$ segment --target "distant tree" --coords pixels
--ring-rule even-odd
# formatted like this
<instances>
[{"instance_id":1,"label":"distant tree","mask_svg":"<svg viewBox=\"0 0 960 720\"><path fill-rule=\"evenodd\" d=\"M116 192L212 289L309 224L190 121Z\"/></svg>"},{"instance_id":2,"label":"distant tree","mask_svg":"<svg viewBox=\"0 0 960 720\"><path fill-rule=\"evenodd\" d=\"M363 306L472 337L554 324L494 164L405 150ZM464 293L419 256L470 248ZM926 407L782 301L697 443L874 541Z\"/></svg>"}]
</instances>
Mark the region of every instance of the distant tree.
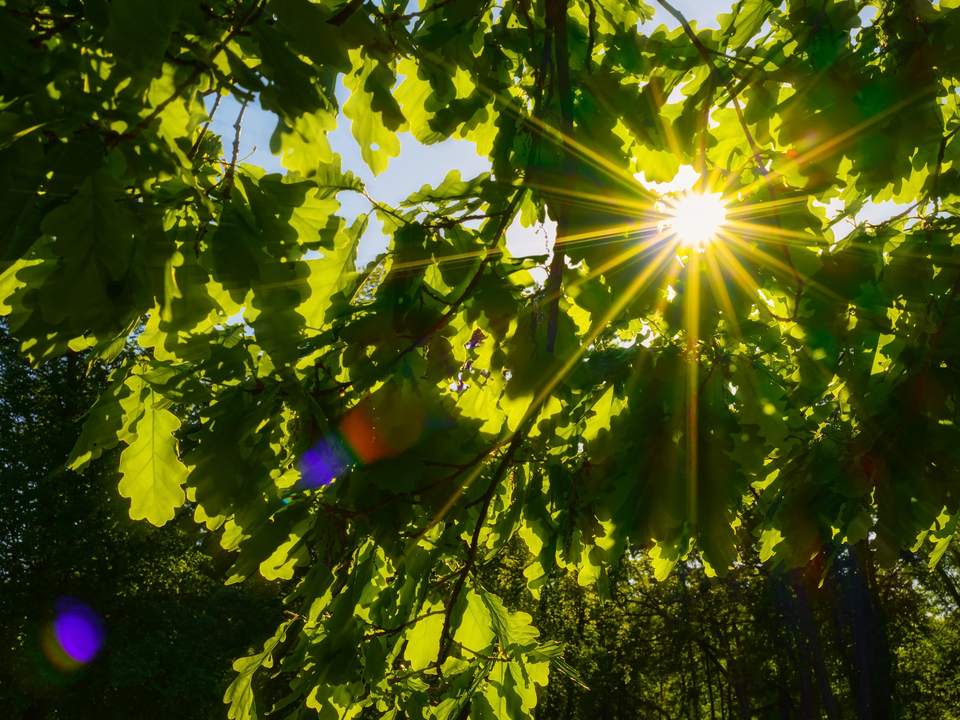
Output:
<instances>
[{"instance_id":1,"label":"distant tree","mask_svg":"<svg viewBox=\"0 0 960 720\"><path fill-rule=\"evenodd\" d=\"M206 551L217 549L186 514L161 529L129 520L127 502L117 494L116 450L91 464L82 476L66 470L64 465L80 432L85 414L108 385L107 370L96 363L88 369L86 353L72 353L33 370L20 355L0 320L0 659L0 715L11 720L45 719L214 718L223 716L222 696L231 679L230 663L269 633L281 617L280 588L255 582L242 588L222 586L222 570ZM58 599L72 596L100 615L107 635L103 650L88 666L64 671L51 662L43 645Z\"/></svg>"},{"instance_id":2,"label":"distant tree","mask_svg":"<svg viewBox=\"0 0 960 720\"><path fill-rule=\"evenodd\" d=\"M527 590L522 571L533 561L523 543L514 543L481 573L480 583L503 598L510 609L529 613L547 640L565 644L564 660L578 670L577 679L560 677L538 692L538 719L592 718L611 720L681 718L712 720L843 718L957 718L960 657L960 606L949 587L960 575L956 557L942 560L943 575L933 575L917 557L906 554L893 569L878 568L865 548L839 547L832 567L812 566L804 574L765 568L746 546L743 561L722 578L708 576L696 555L680 563L668 580L656 581L651 561L639 552L626 555L611 573L611 600L603 602L594 588L579 586L573 573L559 571L542 586L536 599Z\"/></svg>"}]
</instances>

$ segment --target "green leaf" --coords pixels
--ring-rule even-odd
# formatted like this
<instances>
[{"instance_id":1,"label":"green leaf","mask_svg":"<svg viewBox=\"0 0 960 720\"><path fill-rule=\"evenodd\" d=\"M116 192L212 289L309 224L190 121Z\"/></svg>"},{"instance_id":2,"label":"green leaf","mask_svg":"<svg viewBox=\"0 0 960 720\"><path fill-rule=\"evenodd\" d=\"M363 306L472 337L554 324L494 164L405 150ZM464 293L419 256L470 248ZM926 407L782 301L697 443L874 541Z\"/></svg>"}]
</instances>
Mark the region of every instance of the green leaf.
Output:
<instances>
[{"instance_id":1,"label":"green leaf","mask_svg":"<svg viewBox=\"0 0 960 720\"><path fill-rule=\"evenodd\" d=\"M182 487L186 481L188 471L178 458L178 443L173 434L180 428L180 420L169 411L155 407L157 399L149 388L146 392L144 413L132 428L135 433L130 444L121 454L120 463L121 479L119 489L122 496L131 499L130 516L134 520L145 519L155 525L160 526L173 519L176 511L184 502L185 496Z\"/></svg>"},{"instance_id":2,"label":"green leaf","mask_svg":"<svg viewBox=\"0 0 960 720\"><path fill-rule=\"evenodd\" d=\"M307 328L322 329L330 319L345 311L357 286L358 276L356 268L356 259L359 242L368 224L368 220L366 216L357 218L352 226L338 233L333 250L325 250L323 259L306 261L310 273L307 279L311 292L309 300L298 310L304 317Z\"/></svg>"},{"instance_id":3,"label":"green leaf","mask_svg":"<svg viewBox=\"0 0 960 720\"><path fill-rule=\"evenodd\" d=\"M92 461L101 457L102 453L115 447L121 440L129 442L134 438L129 428L135 418L131 418L124 406L127 399L135 399L139 405L139 389L135 390L127 381L131 368L128 364L115 373L113 382L92 407L78 439L66 463L67 467L77 472L82 472Z\"/></svg>"},{"instance_id":4,"label":"green leaf","mask_svg":"<svg viewBox=\"0 0 960 720\"><path fill-rule=\"evenodd\" d=\"M273 666L273 653L276 649L285 639L287 631L294 621L290 620L281 624L274 636L265 642L261 653L237 660L233 665L233 669L240 674L233 681L225 693L223 702L230 705L228 716L231 720L258 720L259 716L252 687L253 675L262 667L269 668Z\"/></svg>"},{"instance_id":5,"label":"green leaf","mask_svg":"<svg viewBox=\"0 0 960 720\"><path fill-rule=\"evenodd\" d=\"M507 663L496 663L488 678L488 684L480 702L475 702L470 718L492 718L518 720L529 717L532 709L536 704L536 694L531 681L522 664L514 661Z\"/></svg>"},{"instance_id":6,"label":"green leaf","mask_svg":"<svg viewBox=\"0 0 960 720\"><path fill-rule=\"evenodd\" d=\"M125 71L132 80L131 85L124 90L134 95L150 84L167 48L171 34L176 27L179 14L187 3L182 0L174 0L170 2L154 3L147 0L118 0L108 5L108 25L104 38L104 44L119 63L123 65Z\"/></svg>"},{"instance_id":7,"label":"green leaf","mask_svg":"<svg viewBox=\"0 0 960 720\"><path fill-rule=\"evenodd\" d=\"M40 306L45 320L55 325L67 321L70 330L77 334L90 330L119 325L126 315L123 291L129 282L128 273L134 250L134 235L138 228L137 218L122 202L125 193L119 183L104 168L85 180L74 197L47 214L40 225L44 233L55 238L52 248L61 258L58 269L53 272L40 290Z\"/></svg>"},{"instance_id":8,"label":"green leaf","mask_svg":"<svg viewBox=\"0 0 960 720\"><path fill-rule=\"evenodd\" d=\"M736 15L732 19L731 24L721 27L721 34L730 37L729 46L736 50L740 49L759 31L769 15L777 8L777 4L769 0L741 0L738 6Z\"/></svg>"},{"instance_id":9,"label":"green leaf","mask_svg":"<svg viewBox=\"0 0 960 720\"><path fill-rule=\"evenodd\" d=\"M427 617L418 621L408 630L404 634L407 643L404 652L404 658L409 661L411 670L423 670L437 661L440 649L440 643L444 622L444 617L442 613ZM433 610L437 609L431 607L424 609Z\"/></svg>"},{"instance_id":10,"label":"green leaf","mask_svg":"<svg viewBox=\"0 0 960 720\"><path fill-rule=\"evenodd\" d=\"M350 50L350 56L353 68L344 78L344 84L351 92L350 98L343 105L343 114L351 120L351 131L360 146L362 158L376 177L385 170L391 157L399 157L400 143L396 133L407 130L407 121L390 92L396 79L394 70L384 62L360 50Z\"/></svg>"},{"instance_id":11,"label":"green leaf","mask_svg":"<svg viewBox=\"0 0 960 720\"><path fill-rule=\"evenodd\" d=\"M490 646L494 638L494 631L490 613L480 596L472 589L467 589L458 600L456 608L453 614L454 640L469 650L481 654Z\"/></svg>"},{"instance_id":12,"label":"green leaf","mask_svg":"<svg viewBox=\"0 0 960 720\"><path fill-rule=\"evenodd\" d=\"M480 588L480 596L489 613L493 629L504 651L512 654L520 650L531 648L536 645L536 639L539 635L539 631L530 625L531 616L523 612L510 613L506 609L499 598Z\"/></svg>"}]
</instances>

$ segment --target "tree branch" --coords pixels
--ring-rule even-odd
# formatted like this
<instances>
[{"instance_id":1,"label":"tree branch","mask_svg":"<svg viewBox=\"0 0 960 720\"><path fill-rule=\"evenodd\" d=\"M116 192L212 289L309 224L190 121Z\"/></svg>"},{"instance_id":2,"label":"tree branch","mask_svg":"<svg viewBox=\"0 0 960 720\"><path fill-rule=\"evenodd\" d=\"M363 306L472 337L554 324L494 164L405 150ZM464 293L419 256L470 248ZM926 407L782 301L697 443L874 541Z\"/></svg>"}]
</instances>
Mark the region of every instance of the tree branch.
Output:
<instances>
[{"instance_id":1,"label":"tree branch","mask_svg":"<svg viewBox=\"0 0 960 720\"><path fill-rule=\"evenodd\" d=\"M935 215L939 213L939 200L938 187L946 145L950 138L960 130L960 125L951 132L942 136L932 183L931 194L933 196Z\"/></svg>"},{"instance_id":2,"label":"tree branch","mask_svg":"<svg viewBox=\"0 0 960 720\"><path fill-rule=\"evenodd\" d=\"M589 8L588 21L588 48L585 61L586 71L589 76L591 73L592 57L594 49L595 41L596 8L593 0L586 0Z\"/></svg>"},{"instance_id":3,"label":"tree branch","mask_svg":"<svg viewBox=\"0 0 960 720\"><path fill-rule=\"evenodd\" d=\"M223 196L226 200L230 198L235 172L235 167L238 160L240 148L240 138L243 118L249 101L244 101L236 121L233 127L235 131L235 137L233 143L233 152L231 162L224 178L224 185Z\"/></svg>"},{"instance_id":4,"label":"tree branch","mask_svg":"<svg viewBox=\"0 0 960 720\"><path fill-rule=\"evenodd\" d=\"M547 0L546 10L548 27L552 29L555 41L556 76L560 100L562 145L564 164L563 186L557 210L557 233L554 246L554 253L546 286L549 305L547 333L547 353L554 354L559 318L559 308L565 253L565 245L569 230L570 185L573 181L573 167L570 147L573 141L574 130L573 121L573 98L570 80L569 55L567 36L567 0Z\"/></svg>"},{"instance_id":5,"label":"tree branch","mask_svg":"<svg viewBox=\"0 0 960 720\"><path fill-rule=\"evenodd\" d=\"M336 27L340 27L346 23L350 18L363 4L365 0L351 0L343 9L327 21L327 23Z\"/></svg>"},{"instance_id":6,"label":"tree branch","mask_svg":"<svg viewBox=\"0 0 960 720\"><path fill-rule=\"evenodd\" d=\"M145 129L188 87L196 81L207 68L206 64L199 64L184 82L176 86L172 94L158 105L154 109L148 116L143 119L129 132L121 134L114 134L106 140L109 147L114 147L122 141L136 138ZM262 0L256 0L250 10L238 24L234 26L210 57L209 62L213 62L229 43L246 25L256 21L263 10Z\"/></svg>"},{"instance_id":7,"label":"tree branch","mask_svg":"<svg viewBox=\"0 0 960 720\"><path fill-rule=\"evenodd\" d=\"M424 10L403 15L398 18L401 20L409 20L432 12L452 3L457 2L457 0L442 0L442 1L424 9Z\"/></svg>"},{"instance_id":8,"label":"tree branch","mask_svg":"<svg viewBox=\"0 0 960 720\"><path fill-rule=\"evenodd\" d=\"M450 640L449 636L451 616L467 576L475 566L480 534L486 522L487 513L494 494L513 456L519 448L525 438L519 427L493 476L484 494L478 520L473 532L468 552L468 557L455 582L446 608L437 663L438 667L443 662Z\"/></svg>"},{"instance_id":9,"label":"tree branch","mask_svg":"<svg viewBox=\"0 0 960 720\"><path fill-rule=\"evenodd\" d=\"M202 128L200 133L188 156L189 160L193 160L199 149L201 143L213 120L223 96L217 91L217 97L210 113L209 119Z\"/></svg>"}]
</instances>

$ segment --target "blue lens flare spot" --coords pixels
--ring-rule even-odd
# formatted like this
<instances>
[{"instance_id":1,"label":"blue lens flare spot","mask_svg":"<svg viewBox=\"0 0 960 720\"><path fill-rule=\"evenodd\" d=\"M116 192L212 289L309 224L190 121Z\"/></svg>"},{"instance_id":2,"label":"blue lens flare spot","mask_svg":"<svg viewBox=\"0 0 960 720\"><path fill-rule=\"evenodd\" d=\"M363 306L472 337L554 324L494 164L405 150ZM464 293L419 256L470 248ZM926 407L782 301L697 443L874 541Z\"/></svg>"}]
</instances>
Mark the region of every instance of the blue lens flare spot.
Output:
<instances>
[{"instance_id":1,"label":"blue lens flare spot","mask_svg":"<svg viewBox=\"0 0 960 720\"><path fill-rule=\"evenodd\" d=\"M75 598L63 597L56 602L54 620L45 633L42 644L48 658L58 667L64 670L73 670L91 662L101 651L105 638L105 631L103 621L97 613Z\"/></svg>"},{"instance_id":2,"label":"blue lens flare spot","mask_svg":"<svg viewBox=\"0 0 960 720\"><path fill-rule=\"evenodd\" d=\"M349 470L352 464L349 454L340 441L336 436L329 436L322 440L313 448L305 453L300 462L301 487L308 488L319 488L330 484L343 475Z\"/></svg>"}]
</instances>

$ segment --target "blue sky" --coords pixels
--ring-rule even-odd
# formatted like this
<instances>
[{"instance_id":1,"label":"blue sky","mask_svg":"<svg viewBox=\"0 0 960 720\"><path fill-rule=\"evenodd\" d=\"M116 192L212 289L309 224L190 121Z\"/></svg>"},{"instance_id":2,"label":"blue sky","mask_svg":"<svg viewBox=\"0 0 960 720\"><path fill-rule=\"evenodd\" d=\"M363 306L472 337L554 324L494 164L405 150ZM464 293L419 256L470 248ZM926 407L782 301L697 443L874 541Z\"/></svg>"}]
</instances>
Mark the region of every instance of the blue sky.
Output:
<instances>
[{"instance_id":1,"label":"blue sky","mask_svg":"<svg viewBox=\"0 0 960 720\"><path fill-rule=\"evenodd\" d=\"M328 136L334 151L341 155L344 169L349 169L363 179L370 195L380 201L394 205L425 184L438 185L450 169L459 169L465 179L489 170L489 160L477 155L472 144L461 140L450 140L431 146L421 146L407 133L401 134L401 153L377 179L361 159L359 149L350 133L349 121L342 117L338 128ZM245 113L240 141L240 159L264 168L269 172L285 172L278 157L270 154L269 141L277 122L273 115L251 104ZM523 228L517 223L507 232L507 246L517 255L544 254L552 245L555 231L551 223L542 228ZM689 20L696 20L699 27L720 27L715 16L730 11L733 0L672 0L672 4ZM228 152L234 136L233 126L241 106L232 96L223 98L211 128L223 137ZM382 235L382 226L371 215L371 223L361 244L358 263L363 266L386 248L387 239ZM341 213L350 223L356 215L369 211L370 203L360 195L340 193ZM654 0L650 4L658 10L653 19L642 26L642 32L649 33L662 24L673 30L680 24ZM865 208L859 219L876 222L897 213L897 208L891 203ZM338 97L342 103L348 96L341 82L338 86Z\"/></svg>"}]
</instances>

